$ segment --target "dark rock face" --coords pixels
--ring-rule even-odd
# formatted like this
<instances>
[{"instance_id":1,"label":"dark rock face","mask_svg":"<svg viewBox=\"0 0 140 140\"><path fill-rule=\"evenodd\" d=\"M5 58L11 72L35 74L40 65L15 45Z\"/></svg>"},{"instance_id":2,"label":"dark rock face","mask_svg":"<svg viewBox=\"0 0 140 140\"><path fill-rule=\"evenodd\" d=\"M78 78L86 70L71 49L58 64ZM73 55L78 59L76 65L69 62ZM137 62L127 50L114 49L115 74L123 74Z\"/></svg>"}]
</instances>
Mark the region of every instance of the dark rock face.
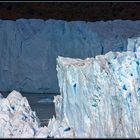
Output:
<instances>
[{"instance_id":1,"label":"dark rock face","mask_svg":"<svg viewBox=\"0 0 140 140\"><path fill-rule=\"evenodd\" d=\"M123 19L127 19L136 20L140 19L140 3L136 2L66 2L18 2L14 2L10 3L4 2L6 3L2 2L0 4L0 19L9 19L14 20L20 18L29 18L50 19L60 19L70 21L80 20L89 21L106 20Z\"/></svg>"}]
</instances>

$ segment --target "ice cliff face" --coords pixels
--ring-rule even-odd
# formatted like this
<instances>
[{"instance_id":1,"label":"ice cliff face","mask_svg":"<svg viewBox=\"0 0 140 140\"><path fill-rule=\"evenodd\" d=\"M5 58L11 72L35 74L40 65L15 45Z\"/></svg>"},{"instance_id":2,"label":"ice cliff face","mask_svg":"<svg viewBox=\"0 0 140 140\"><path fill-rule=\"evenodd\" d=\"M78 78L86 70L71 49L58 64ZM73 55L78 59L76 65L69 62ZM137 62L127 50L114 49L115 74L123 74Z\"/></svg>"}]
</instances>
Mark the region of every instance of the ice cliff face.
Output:
<instances>
[{"instance_id":1,"label":"ice cliff face","mask_svg":"<svg viewBox=\"0 0 140 140\"><path fill-rule=\"evenodd\" d=\"M14 89L19 91L36 93L51 92L55 93L59 92L58 82L57 81L56 62L56 58L59 56L84 59L88 57L93 57L97 55L104 54L110 51L125 51L127 44L127 38L132 37L139 36L140 30L140 21L131 21L127 20L125 21L119 20L103 22L103 21L94 22L74 21L68 22L60 20L46 20L46 21L39 19L19 19L15 21L5 20L0 20L0 91L11 91Z\"/></svg>"},{"instance_id":2,"label":"ice cliff face","mask_svg":"<svg viewBox=\"0 0 140 140\"><path fill-rule=\"evenodd\" d=\"M70 126L74 129L76 137L92 137L96 138L123 137L130 137L128 138L140 137L140 73L140 59L139 42L140 38L136 39L129 39L128 41L127 52L119 53L121 52L110 52L104 55L99 55L94 58L78 59L74 59L65 57L57 57L57 66L58 76L60 91L61 95L55 97L55 104L56 114L57 118L61 120L65 118Z\"/></svg>"},{"instance_id":3,"label":"ice cliff face","mask_svg":"<svg viewBox=\"0 0 140 140\"><path fill-rule=\"evenodd\" d=\"M140 52L140 38L134 37L136 38L129 38L128 41L127 51L136 52Z\"/></svg>"},{"instance_id":4,"label":"ice cliff face","mask_svg":"<svg viewBox=\"0 0 140 140\"><path fill-rule=\"evenodd\" d=\"M61 138L66 137L64 138L71 137L69 138L74 137L74 133L72 128L68 127L68 126L65 120L61 121L57 120L53 117L54 118L50 119L48 126L41 127L40 124L39 120L35 113L31 109L26 98L22 96L19 92L15 91L13 91L6 97L8 98L3 98L1 94L0 99L0 138Z\"/></svg>"}]
</instances>

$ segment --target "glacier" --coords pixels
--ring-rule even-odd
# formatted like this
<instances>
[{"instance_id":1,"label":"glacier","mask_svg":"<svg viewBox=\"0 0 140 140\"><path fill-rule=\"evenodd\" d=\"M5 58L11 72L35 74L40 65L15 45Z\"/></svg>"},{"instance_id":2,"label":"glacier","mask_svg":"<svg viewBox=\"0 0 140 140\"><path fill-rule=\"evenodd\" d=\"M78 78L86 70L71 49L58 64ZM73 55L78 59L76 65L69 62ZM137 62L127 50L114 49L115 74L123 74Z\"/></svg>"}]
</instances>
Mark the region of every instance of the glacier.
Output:
<instances>
[{"instance_id":1,"label":"glacier","mask_svg":"<svg viewBox=\"0 0 140 140\"><path fill-rule=\"evenodd\" d=\"M8 98L3 98L2 94L0 94L0 138L70 138L74 137L74 133L73 129L68 126L66 121L64 120L60 122L58 119L57 121L53 115L53 118L49 120L48 126L41 127L40 125L40 121L35 112L33 111L32 111L27 99L21 95L22 94L14 90L6 97Z\"/></svg>"},{"instance_id":2,"label":"glacier","mask_svg":"<svg viewBox=\"0 0 140 140\"><path fill-rule=\"evenodd\" d=\"M0 93L0 138L136 138L140 137L140 121L139 117L140 113L140 44L140 38L128 38L127 52L114 52L110 51L104 55L97 55L97 56L84 59L79 59L59 56L57 59L57 75L59 83L60 91L60 95L55 96L53 101L55 104L56 118L53 116L49 121L47 126L41 127L39 119L36 114L31 108L26 97L23 97L21 93L14 90L5 98Z\"/></svg>"},{"instance_id":3,"label":"glacier","mask_svg":"<svg viewBox=\"0 0 140 140\"><path fill-rule=\"evenodd\" d=\"M34 19L17 19L16 21L8 20L0 20L0 91L9 92L15 90L22 92L41 93L59 93L59 89L57 77L56 64L56 58L59 56L67 57L84 59L88 57L95 57L96 55L105 54L110 51L127 51L127 39L130 38L140 36L140 21L123 20L105 21L90 22L82 21L74 21L66 22L68 21L49 19L50 20Z\"/></svg>"},{"instance_id":4,"label":"glacier","mask_svg":"<svg viewBox=\"0 0 140 140\"><path fill-rule=\"evenodd\" d=\"M67 120L68 125L73 128L75 133L75 137L81 138L85 137L92 138L136 138L140 137L140 73L140 38L134 38L136 37L128 39L127 51L123 52L114 52L110 51L104 55L97 55L97 56L84 59L77 59L66 57L59 56L57 59L57 75L61 94L56 96L54 100L56 113L56 118L60 120Z\"/></svg>"}]
</instances>

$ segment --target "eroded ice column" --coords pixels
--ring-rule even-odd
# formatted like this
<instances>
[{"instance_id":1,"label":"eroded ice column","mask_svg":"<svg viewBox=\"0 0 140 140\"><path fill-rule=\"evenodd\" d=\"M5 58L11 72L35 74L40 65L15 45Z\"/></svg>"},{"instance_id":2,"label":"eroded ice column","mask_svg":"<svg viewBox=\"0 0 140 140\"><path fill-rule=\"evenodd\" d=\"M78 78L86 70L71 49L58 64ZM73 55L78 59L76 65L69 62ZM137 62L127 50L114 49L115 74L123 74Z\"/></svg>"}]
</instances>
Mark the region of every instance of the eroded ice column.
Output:
<instances>
[{"instance_id":1,"label":"eroded ice column","mask_svg":"<svg viewBox=\"0 0 140 140\"><path fill-rule=\"evenodd\" d=\"M139 52L133 51L122 52L124 53L116 52L110 52L104 55L100 55L93 58L88 58L84 60L79 59L75 59L60 57L57 58L57 73L59 84L61 96L56 96L54 101L55 103L56 114L57 118L62 119L66 119L70 127L73 127L76 137L136 137L140 137L140 74L140 69L139 65L140 63L140 59Z\"/></svg>"}]
</instances>

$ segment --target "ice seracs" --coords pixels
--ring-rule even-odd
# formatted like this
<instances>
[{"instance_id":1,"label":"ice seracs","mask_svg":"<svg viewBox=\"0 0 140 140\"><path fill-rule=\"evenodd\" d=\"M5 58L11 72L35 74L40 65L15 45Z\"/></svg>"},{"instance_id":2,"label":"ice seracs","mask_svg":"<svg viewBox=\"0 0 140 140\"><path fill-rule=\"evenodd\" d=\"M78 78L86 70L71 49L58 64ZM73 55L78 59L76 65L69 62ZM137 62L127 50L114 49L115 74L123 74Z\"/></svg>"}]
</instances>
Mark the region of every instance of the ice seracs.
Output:
<instances>
[{"instance_id":1,"label":"ice seracs","mask_svg":"<svg viewBox=\"0 0 140 140\"><path fill-rule=\"evenodd\" d=\"M74 137L74 133L73 133L72 129L65 131L65 129L69 128L65 121L60 122L60 121L55 119L55 117L54 117L51 119L50 120L48 126L41 127L40 124L40 122L34 111L32 111L27 99L21 95L22 94L16 91L12 91L7 97L8 98L3 98L1 95L0 102L0 138L43 138L52 137L56 138L65 137Z\"/></svg>"},{"instance_id":2,"label":"ice seracs","mask_svg":"<svg viewBox=\"0 0 140 140\"><path fill-rule=\"evenodd\" d=\"M0 130L1 137L8 138L13 138L11 137L19 138L26 137L30 138L34 136L39 126L39 120L36 115L31 109L26 98L22 96L19 92L15 91L13 91L6 97L8 98L2 98L0 102L0 122L1 132Z\"/></svg>"}]
</instances>

